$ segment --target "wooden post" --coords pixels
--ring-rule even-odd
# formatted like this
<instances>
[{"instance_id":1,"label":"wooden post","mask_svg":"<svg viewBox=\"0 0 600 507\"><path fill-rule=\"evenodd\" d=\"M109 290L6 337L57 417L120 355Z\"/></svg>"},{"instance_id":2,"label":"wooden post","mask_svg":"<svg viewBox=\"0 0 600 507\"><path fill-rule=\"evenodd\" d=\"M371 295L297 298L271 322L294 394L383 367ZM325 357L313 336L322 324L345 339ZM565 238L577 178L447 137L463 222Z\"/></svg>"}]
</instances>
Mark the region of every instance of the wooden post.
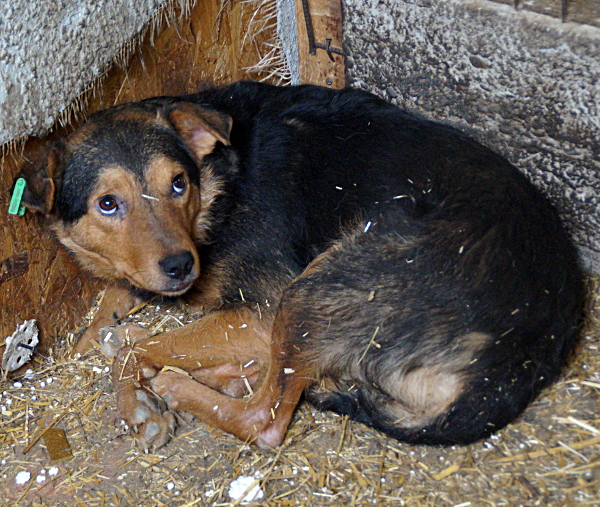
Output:
<instances>
[{"instance_id":1,"label":"wooden post","mask_svg":"<svg viewBox=\"0 0 600 507\"><path fill-rule=\"evenodd\" d=\"M320 46L327 46L329 38L329 46L335 50L342 50L342 11L341 0L295 0L298 41L300 83L314 84L336 89L344 88L345 84L345 61L344 56L333 52L329 53ZM314 41L317 46L311 55L311 45L307 28L304 5L308 6Z\"/></svg>"}]
</instances>

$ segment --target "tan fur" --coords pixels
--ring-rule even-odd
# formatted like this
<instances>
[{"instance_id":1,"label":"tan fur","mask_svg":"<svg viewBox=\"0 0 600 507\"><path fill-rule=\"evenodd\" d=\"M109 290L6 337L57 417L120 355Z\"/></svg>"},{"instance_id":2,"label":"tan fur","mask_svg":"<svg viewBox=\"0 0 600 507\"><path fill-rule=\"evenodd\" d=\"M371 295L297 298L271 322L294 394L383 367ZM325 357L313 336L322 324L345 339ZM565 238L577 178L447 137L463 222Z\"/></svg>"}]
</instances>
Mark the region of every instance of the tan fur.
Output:
<instances>
[{"instance_id":1,"label":"tan fur","mask_svg":"<svg viewBox=\"0 0 600 507\"><path fill-rule=\"evenodd\" d=\"M225 115L212 111L204 109L197 105L190 103L183 103L170 113L169 119L176 127L179 133L196 154L200 155L198 160L201 161L204 155L212 150L217 140L226 145L230 144L229 137L232 125L232 119Z\"/></svg>"},{"instance_id":2,"label":"tan fur","mask_svg":"<svg viewBox=\"0 0 600 507\"><path fill-rule=\"evenodd\" d=\"M388 411L396 416L398 425L402 427L417 427L427 425L446 410L462 391L464 382L460 374L441 371L440 367L423 367L404 375L399 376L394 387L395 396L398 401L392 401L388 403Z\"/></svg>"},{"instance_id":3,"label":"tan fur","mask_svg":"<svg viewBox=\"0 0 600 507\"><path fill-rule=\"evenodd\" d=\"M165 276L158 263L161 259L185 249L194 254L196 277L199 271L199 261L196 247L190 235L200 208L200 198L198 189L189 183L185 196L173 198L171 188L173 178L184 171L177 163L163 157L157 157L151 161L143 187L128 171L117 166L107 168L102 174L90 197L87 214L73 224L56 223L54 227L60 241L75 254L80 263L95 275L110 280L125 279L137 287L163 294L177 295L164 290ZM116 195L128 204L124 219L102 215L96 208L97 200L106 195ZM153 197L149 200L142 195Z\"/></svg>"},{"instance_id":4,"label":"tan fur","mask_svg":"<svg viewBox=\"0 0 600 507\"><path fill-rule=\"evenodd\" d=\"M471 362L476 361L477 353L483 349L490 339L488 335L481 333L469 333L458 342L459 346L452 350L445 350L441 348L437 355L429 356L426 363L419 367L409 371L399 370L397 374L391 376L386 381L390 393L399 403L389 403L388 408L398 416L398 424L403 427L415 427L425 425L432 421L449 407L461 393L466 380L463 373ZM410 357L408 363L419 360L417 357Z\"/></svg>"},{"instance_id":5,"label":"tan fur","mask_svg":"<svg viewBox=\"0 0 600 507\"><path fill-rule=\"evenodd\" d=\"M98 310L94 316L93 322L90 324L78 341L72 352L74 356L85 353L91 346L91 340L97 340L99 331L102 327L115 324L115 315L117 320L122 318L134 307L142 301L133 294L129 287L124 284L115 284L107 287L100 301Z\"/></svg>"},{"instance_id":6,"label":"tan fur","mask_svg":"<svg viewBox=\"0 0 600 507\"><path fill-rule=\"evenodd\" d=\"M245 440L251 441L255 438L247 427L253 420L257 426L263 426L271 420L270 408L275 405L281 393L272 387L277 385L279 365L270 366L270 343L274 314L258 314L248 308L238 308L211 313L201 320L157 337L148 335L147 330L134 326L122 326L111 328L110 332L119 337L112 379L120 392L116 402L122 415L136 414L136 409L144 405L139 396L140 385L144 381L149 381L153 391L160 394L174 408L192 413L210 424L225 418L225 431L233 432ZM161 436L169 431L169 421L159 414L150 414L150 420L161 428ZM243 377L258 391L249 400L235 400L230 397L248 394ZM296 402L280 407L288 413L287 421L291 418ZM162 370L165 365L191 372L191 377L167 369ZM144 448L148 445L143 431L135 434ZM127 336L134 340L134 346L118 348L125 344ZM301 385L294 393L298 398L305 386ZM208 380L213 389L197 380ZM263 446L272 445L266 441Z\"/></svg>"},{"instance_id":7,"label":"tan fur","mask_svg":"<svg viewBox=\"0 0 600 507\"><path fill-rule=\"evenodd\" d=\"M200 211L197 215L195 220L193 233L195 241L200 244L205 244L208 240L208 235L212 225L210 209L216 198L224 192L223 182L215 175L212 166L205 166L202 170L200 178Z\"/></svg>"}]
</instances>

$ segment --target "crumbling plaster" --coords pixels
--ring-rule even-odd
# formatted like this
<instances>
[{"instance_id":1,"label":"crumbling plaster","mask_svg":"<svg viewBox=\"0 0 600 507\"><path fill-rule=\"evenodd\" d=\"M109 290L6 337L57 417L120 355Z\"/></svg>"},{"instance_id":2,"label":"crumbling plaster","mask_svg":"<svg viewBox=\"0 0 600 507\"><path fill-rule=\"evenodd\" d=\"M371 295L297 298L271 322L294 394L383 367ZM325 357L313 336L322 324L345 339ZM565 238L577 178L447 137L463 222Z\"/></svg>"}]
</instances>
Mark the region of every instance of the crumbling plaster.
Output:
<instances>
[{"instance_id":1,"label":"crumbling plaster","mask_svg":"<svg viewBox=\"0 0 600 507\"><path fill-rule=\"evenodd\" d=\"M125 43L141 31L144 25L164 0L1 0L0 5L0 145L27 135L45 133L61 113L102 71L121 49Z\"/></svg>"}]
</instances>

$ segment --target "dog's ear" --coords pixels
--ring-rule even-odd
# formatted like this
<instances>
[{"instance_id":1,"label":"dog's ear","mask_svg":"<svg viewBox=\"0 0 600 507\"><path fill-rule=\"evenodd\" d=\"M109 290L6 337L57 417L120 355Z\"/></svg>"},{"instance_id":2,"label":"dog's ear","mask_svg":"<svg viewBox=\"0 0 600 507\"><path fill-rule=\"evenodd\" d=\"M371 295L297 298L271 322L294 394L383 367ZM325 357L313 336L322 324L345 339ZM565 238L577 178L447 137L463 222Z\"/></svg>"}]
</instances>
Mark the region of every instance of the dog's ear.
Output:
<instances>
[{"instance_id":1,"label":"dog's ear","mask_svg":"<svg viewBox=\"0 0 600 507\"><path fill-rule=\"evenodd\" d=\"M230 134L233 120L229 115L212 110L205 109L193 103L183 102L174 105L165 112L167 119L187 144L199 161L214 149L217 142L221 142L225 145L230 145Z\"/></svg>"},{"instance_id":2,"label":"dog's ear","mask_svg":"<svg viewBox=\"0 0 600 507\"><path fill-rule=\"evenodd\" d=\"M45 215L49 215L52 211L54 206L56 195L60 186L62 178L62 167L60 151L60 147L55 143L45 146L47 147L22 167L17 177L25 179L26 185L21 202L28 210L39 212Z\"/></svg>"}]
</instances>

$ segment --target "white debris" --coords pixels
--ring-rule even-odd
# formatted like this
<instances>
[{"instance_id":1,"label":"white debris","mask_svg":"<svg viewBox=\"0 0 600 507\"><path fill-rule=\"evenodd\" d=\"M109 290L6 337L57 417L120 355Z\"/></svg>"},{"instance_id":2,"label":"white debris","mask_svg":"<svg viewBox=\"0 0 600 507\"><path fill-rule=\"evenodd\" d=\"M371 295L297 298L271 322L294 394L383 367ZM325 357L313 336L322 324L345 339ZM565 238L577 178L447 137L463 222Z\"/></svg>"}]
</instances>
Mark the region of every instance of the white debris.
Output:
<instances>
[{"instance_id":1,"label":"white debris","mask_svg":"<svg viewBox=\"0 0 600 507\"><path fill-rule=\"evenodd\" d=\"M241 476L231 482L228 493L230 498L235 501L239 500L246 491L249 490L242 499L242 502L250 502L262 499L264 496L264 492L259 486L259 480L249 476Z\"/></svg>"},{"instance_id":2,"label":"white debris","mask_svg":"<svg viewBox=\"0 0 600 507\"><path fill-rule=\"evenodd\" d=\"M284 368L284 374L291 374L295 373L295 370L291 368Z\"/></svg>"},{"instance_id":3,"label":"white debris","mask_svg":"<svg viewBox=\"0 0 600 507\"><path fill-rule=\"evenodd\" d=\"M58 467L54 466L49 469L48 473L50 476L54 476L58 474Z\"/></svg>"},{"instance_id":4,"label":"white debris","mask_svg":"<svg viewBox=\"0 0 600 507\"><path fill-rule=\"evenodd\" d=\"M22 388L23 386L24 385L20 382L14 382L13 387L16 388Z\"/></svg>"},{"instance_id":5,"label":"white debris","mask_svg":"<svg viewBox=\"0 0 600 507\"><path fill-rule=\"evenodd\" d=\"M204 494L206 498L210 498L214 493L214 489L211 489L206 491L205 492Z\"/></svg>"},{"instance_id":6,"label":"white debris","mask_svg":"<svg viewBox=\"0 0 600 507\"><path fill-rule=\"evenodd\" d=\"M29 361L38 342L38 330L34 319L27 320L21 325L19 325L13 334L5 339L5 349L2 358L2 369L5 371L13 371L24 365Z\"/></svg>"},{"instance_id":7,"label":"white debris","mask_svg":"<svg viewBox=\"0 0 600 507\"><path fill-rule=\"evenodd\" d=\"M174 489L175 485L173 482L168 482L166 485L166 489L170 491Z\"/></svg>"},{"instance_id":8,"label":"white debris","mask_svg":"<svg viewBox=\"0 0 600 507\"><path fill-rule=\"evenodd\" d=\"M41 474L36 477L36 482L38 483L42 483L46 481L46 476Z\"/></svg>"},{"instance_id":9,"label":"white debris","mask_svg":"<svg viewBox=\"0 0 600 507\"><path fill-rule=\"evenodd\" d=\"M93 372L97 374L101 374L103 370L100 368L96 366L93 366L92 369Z\"/></svg>"},{"instance_id":10,"label":"white debris","mask_svg":"<svg viewBox=\"0 0 600 507\"><path fill-rule=\"evenodd\" d=\"M31 476L30 472L26 471L21 471L17 473L15 480L17 485L22 485L26 483L30 480Z\"/></svg>"}]
</instances>

